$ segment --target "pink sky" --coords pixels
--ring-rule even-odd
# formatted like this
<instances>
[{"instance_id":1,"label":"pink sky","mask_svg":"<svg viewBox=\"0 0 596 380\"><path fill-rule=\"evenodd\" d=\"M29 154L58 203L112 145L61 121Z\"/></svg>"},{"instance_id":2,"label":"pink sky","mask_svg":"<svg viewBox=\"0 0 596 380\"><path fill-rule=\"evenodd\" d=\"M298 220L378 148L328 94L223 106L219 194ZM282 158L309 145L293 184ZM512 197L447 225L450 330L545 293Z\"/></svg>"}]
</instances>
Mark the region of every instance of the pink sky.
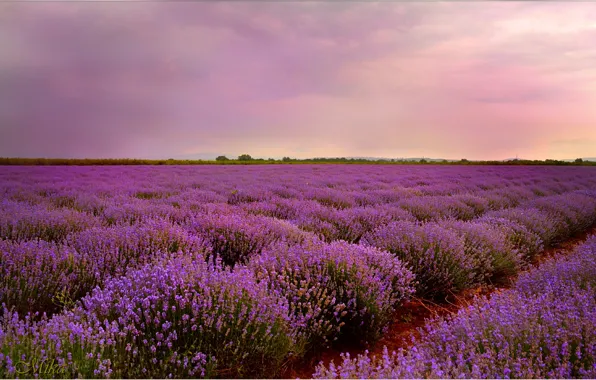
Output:
<instances>
[{"instance_id":1,"label":"pink sky","mask_svg":"<svg viewBox=\"0 0 596 380\"><path fill-rule=\"evenodd\" d=\"M530 159L596 157L596 2L588 2L230 2L77 2L13 2L0 4L0 156L71 157L212 158L223 153L232 157L245 152L255 157L315 157L328 156L417 157L485 159L526 158Z\"/></svg>"}]
</instances>

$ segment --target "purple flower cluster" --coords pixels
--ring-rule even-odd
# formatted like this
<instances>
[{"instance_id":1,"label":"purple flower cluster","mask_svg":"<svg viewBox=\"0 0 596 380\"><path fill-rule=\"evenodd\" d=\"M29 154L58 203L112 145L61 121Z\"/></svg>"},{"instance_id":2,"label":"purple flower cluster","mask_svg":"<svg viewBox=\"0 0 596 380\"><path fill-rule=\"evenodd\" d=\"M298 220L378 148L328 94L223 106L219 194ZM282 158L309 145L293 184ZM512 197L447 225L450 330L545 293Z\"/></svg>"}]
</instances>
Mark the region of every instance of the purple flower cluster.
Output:
<instances>
[{"instance_id":1,"label":"purple flower cluster","mask_svg":"<svg viewBox=\"0 0 596 380\"><path fill-rule=\"evenodd\" d=\"M68 234L99 225L99 221L87 214L68 209L53 209L21 202L2 200L0 203L0 239L7 239L15 241L21 241L39 239L56 242L62 241Z\"/></svg>"},{"instance_id":2,"label":"purple flower cluster","mask_svg":"<svg viewBox=\"0 0 596 380\"><path fill-rule=\"evenodd\" d=\"M464 245L464 253L472 259L474 264L474 272L476 277L476 281L482 283L493 281L506 276L515 274L524 265L524 258L502 230L500 226L488 223L476 222L465 222L457 220L449 220L438 223L441 227L454 231L463 239Z\"/></svg>"},{"instance_id":3,"label":"purple flower cluster","mask_svg":"<svg viewBox=\"0 0 596 380\"><path fill-rule=\"evenodd\" d=\"M215 212L211 213L199 214L183 226L190 232L200 237L209 243L212 249L212 259L220 258L224 264L233 266L239 263L244 263L251 257L258 254L266 247L278 241L283 241L289 244L299 243L307 237L305 233L289 223L271 218L258 215L250 215L234 212Z\"/></svg>"},{"instance_id":4,"label":"purple flower cluster","mask_svg":"<svg viewBox=\"0 0 596 380\"><path fill-rule=\"evenodd\" d=\"M362 355L352 359L347 353L339 365L332 363L327 367L319 365L314 378L594 378L596 374L596 281L596 235L576 250L571 257L555 260L520 276L513 289L494 294L490 299L480 298L471 306L460 311L457 315L430 322L410 349L389 353L386 349L381 357Z\"/></svg>"},{"instance_id":5,"label":"purple flower cluster","mask_svg":"<svg viewBox=\"0 0 596 380\"><path fill-rule=\"evenodd\" d=\"M305 199L315 200L322 205L325 206L336 209L347 209L355 206L356 202L353 195L349 192L345 192L334 188L334 185L328 185L324 187L309 187L305 189L304 196Z\"/></svg>"},{"instance_id":6,"label":"purple flower cluster","mask_svg":"<svg viewBox=\"0 0 596 380\"><path fill-rule=\"evenodd\" d=\"M99 283L110 277L122 275L129 269L138 267L150 262L155 258L164 255L179 252L197 253L202 251L206 256L210 251L209 244L197 236L190 233L181 227L162 219L146 219L142 224L128 225L116 225L108 227L97 227L69 235L66 239L66 243L78 252L90 262L88 270L96 276Z\"/></svg>"},{"instance_id":7,"label":"purple flower cluster","mask_svg":"<svg viewBox=\"0 0 596 380\"><path fill-rule=\"evenodd\" d=\"M596 290L596 235L589 237L585 243L577 247L575 253L571 256L549 261L541 265L539 269L522 273L516 281L515 288L519 291L525 294L533 294L538 295L545 289L552 291L558 291L569 292L569 288L578 287L585 290L589 289Z\"/></svg>"},{"instance_id":8,"label":"purple flower cluster","mask_svg":"<svg viewBox=\"0 0 596 380\"><path fill-rule=\"evenodd\" d=\"M380 227L369 233L365 234L362 240L363 244L377 247L389 251L398 257L416 275L417 283L416 292L418 296L433 297L443 297L452 291L458 291L473 283L476 270L480 270L475 266L474 257L467 254L463 240L454 232L434 224L419 224L407 221L398 221Z\"/></svg>"},{"instance_id":9,"label":"purple flower cluster","mask_svg":"<svg viewBox=\"0 0 596 380\"><path fill-rule=\"evenodd\" d=\"M95 377L221 377L257 376L278 371L282 361L291 354L293 337L289 329L286 300L269 291L265 282L257 283L249 269L238 269L232 272L207 264L202 256L178 255L172 258L148 265L123 277L108 280L101 289L97 288L72 310L34 324L22 322L13 314L6 312L0 332L0 346L9 360L46 360L51 357L62 363L74 355L76 360L63 365L65 372ZM0 363L0 374L14 374L6 361Z\"/></svg>"},{"instance_id":10,"label":"purple flower cluster","mask_svg":"<svg viewBox=\"0 0 596 380\"><path fill-rule=\"evenodd\" d=\"M114 225L130 225L141 224L150 219L167 219L173 222L177 222L187 220L191 214L188 209L181 209L175 206L176 201L172 201L170 205L159 199L150 198L148 199L138 199L127 196L118 196L111 199L98 215L103 225L111 226Z\"/></svg>"},{"instance_id":11,"label":"purple flower cluster","mask_svg":"<svg viewBox=\"0 0 596 380\"><path fill-rule=\"evenodd\" d=\"M487 213L484 217L504 218L522 225L539 236L545 246L550 246L567 238L577 232L582 231L596 222L596 204L595 197L581 192L570 192L559 195L555 195L533 200L526 202L515 208L506 209Z\"/></svg>"},{"instance_id":12,"label":"purple flower cluster","mask_svg":"<svg viewBox=\"0 0 596 380\"><path fill-rule=\"evenodd\" d=\"M522 224L513 220L489 215L482 216L475 221L480 224L487 224L491 226L496 227L512 247L517 251L519 256L525 261L529 261L536 256L539 252L543 250L543 244L541 238L535 233Z\"/></svg>"},{"instance_id":13,"label":"purple flower cluster","mask_svg":"<svg viewBox=\"0 0 596 380\"><path fill-rule=\"evenodd\" d=\"M585 230L596 222L596 202L594 202L594 197L589 195L575 192L570 192L564 194L536 199L528 202L527 207L535 208L547 213L549 219L555 220L559 221L560 228L556 231L556 234L553 240L554 243L562 241L575 234Z\"/></svg>"},{"instance_id":14,"label":"purple flower cluster","mask_svg":"<svg viewBox=\"0 0 596 380\"><path fill-rule=\"evenodd\" d=\"M166 221L149 219L143 224L130 226L94 227L67 235L60 244L41 240L30 240L24 241L0 240L0 304L5 303L9 310L13 308L20 313L41 311L51 314L73 304L96 286L101 286L106 279L125 274L128 270L140 267L144 264L168 254L180 252L208 255L210 251L209 245L196 236L188 234L185 230Z\"/></svg>"},{"instance_id":15,"label":"purple flower cluster","mask_svg":"<svg viewBox=\"0 0 596 380\"><path fill-rule=\"evenodd\" d=\"M268 216L274 218L286 220L292 220L298 218L304 211L312 208L319 209L322 207L316 201L307 201L296 199L288 199L279 197L281 198L273 199L267 201L246 203L246 204L241 205L242 209L251 214Z\"/></svg>"},{"instance_id":16,"label":"purple flower cluster","mask_svg":"<svg viewBox=\"0 0 596 380\"><path fill-rule=\"evenodd\" d=\"M25 314L29 312L45 312L49 314L56 312L83 296L97 284L97 280L90 268L92 263L91 258L81 254L71 247L41 240L17 242L0 240L0 304L5 304L7 308L16 311L20 314Z\"/></svg>"},{"instance_id":17,"label":"purple flower cluster","mask_svg":"<svg viewBox=\"0 0 596 380\"><path fill-rule=\"evenodd\" d=\"M414 215L418 220L423 222L434 221L453 218L463 220L469 220L481 214L485 210L477 205L476 208L468 204L456 196L426 196L410 198L397 203L402 207Z\"/></svg>"},{"instance_id":18,"label":"purple flower cluster","mask_svg":"<svg viewBox=\"0 0 596 380\"><path fill-rule=\"evenodd\" d=\"M49 364L56 377L213 377L279 376L281 364L314 353L337 341L372 342L382 334L397 307L415 293L417 297L439 298L477 283L492 281L521 270L542 250L586 229L596 222L596 179L590 168L363 166L278 166L0 167L0 377L53 376L46 371ZM579 285L557 286L564 300L567 287L587 292L592 288L590 262L552 269L547 282L525 281L528 291L538 297L540 288L565 283L560 277L571 271L585 280ZM525 315L530 323L534 310ZM427 370L413 374L436 374Z\"/></svg>"},{"instance_id":19,"label":"purple flower cluster","mask_svg":"<svg viewBox=\"0 0 596 380\"><path fill-rule=\"evenodd\" d=\"M328 244L314 239L301 245L290 246L283 244L279 244L264 251L261 255L254 257L249 264L257 279L266 282L270 289L286 297L289 303L289 312L298 336L304 339L309 351L327 345L338 338L347 336L351 339L375 341L389 322L395 308L410 297L414 291L413 282L414 276L394 255L374 248L340 242Z\"/></svg>"},{"instance_id":20,"label":"purple flower cluster","mask_svg":"<svg viewBox=\"0 0 596 380\"><path fill-rule=\"evenodd\" d=\"M394 220L415 220L412 215L403 209L395 206L381 209L370 207L357 207L339 210L320 207L310 212L305 212L295 219L295 223L301 228L314 233L322 239L329 242L339 240L346 241L352 243L358 243L363 235L381 225L387 224Z\"/></svg>"}]
</instances>

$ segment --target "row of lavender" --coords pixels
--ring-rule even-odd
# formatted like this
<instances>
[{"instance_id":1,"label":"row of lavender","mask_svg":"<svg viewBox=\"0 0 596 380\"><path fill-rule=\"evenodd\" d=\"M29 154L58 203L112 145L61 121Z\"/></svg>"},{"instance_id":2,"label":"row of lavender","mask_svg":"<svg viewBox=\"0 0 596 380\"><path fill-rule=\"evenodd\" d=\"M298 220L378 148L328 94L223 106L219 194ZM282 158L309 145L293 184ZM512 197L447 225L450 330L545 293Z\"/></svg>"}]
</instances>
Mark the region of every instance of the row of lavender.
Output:
<instances>
[{"instance_id":1,"label":"row of lavender","mask_svg":"<svg viewBox=\"0 0 596 380\"><path fill-rule=\"evenodd\" d=\"M490 298L478 299L474 305L460 311L457 315L432 321L421 332L421 337L413 342L413 347L388 354L386 347L382 356L361 355L353 359L347 353L339 366L332 363L327 367L319 365L314 378L596 378L596 270L596 236L592 236L569 257L551 261L520 276L513 288L494 295Z\"/></svg>"},{"instance_id":2,"label":"row of lavender","mask_svg":"<svg viewBox=\"0 0 596 380\"><path fill-rule=\"evenodd\" d=\"M591 223L593 204L589 197L565 189L596 188L596 180L587 167L564 172L557 168L516 168L518 177L500 168L440 168L433 170L382 168L361 167L372 178L368 184L363 183L361 174L353 166L331 171L329 167L293 168L295 177L285 175L269 167L244 172L209 169L206 173L185 167L171 172L150 168L83 168L13 168L3 174L4 198L0 206L0 231L5 259L1 301L16 307L18 311L58 311L66 301L76 300L110 277L122 275L130 267L138 267L150 261L158 252L199 251L213 257L218 256L228 265L243 263L276 241L297 244L316 236L328 242L338 240L375 246L392 252L408 263L418 275L418 292L426 296L436 296L468 286L473 280L489 280L514 271L540 249L583 229ZM264 198L273 175L286 179L285 189L297 198L270 197L268 201L240 202L235 198L244 188L230 194L226 202L194 198L197 186L212 187L212 179L221 180L223 189L233 174L241 174L235 185L242 185ZM305 193L331 189L330 184L345 188L356 187L361 198L369 197L385 184L391 184L393 190L386 189L381 204L340 209L324 205L321 199L305 199ZM493 208L482 196L463 193L447 196L452 202L438 202L435 196L404 196L408 191L423 192L419 187L409 188L403 185L421 183L423 177L436 188L455 189L454 184L470 190L490 187L514 192L505 198L516 202L493 202ZM475 198L474 206L453 207L456 196ZM157 186L167 188L180 203L146 189ZM506 186L523 181L534 186L533 196L523 193L528 187ZM503 181L501 189L496 187L494 176ZM357 197L348 189L336 193ZM430 265L438 268L433 273L426 270ZM559 192L563 195L537 196ZM206 179L195 174L211 174ZM501 208L515 203L517 208ZM462 218L475 223L461 223ZM457 212L470 208L473 212ZM423 227L418 221L428 221Z\"/></svg>"},{"instance_id":3,"label":"row of lavender","mask_svg":"<svg viewBox=\"0 0 596 380\"><path fill-rule=\"evenodd\" d=\"M292 167L289 175L287 167L247 167L245 172L233 167L165 168L142 167L138 168L8 168L0 174L1 215L0 224L0 237L18 241L39 238L60 243L68 234L98 226L133 224L160 217L176 224L185 224L199 213L218 211L237 214L240 219L248 213L288 221L303 230L312 232L328 241L341 240L357 243L367 231L394 220L435 221L451 218L469 221L488 212L517 206L521 203L541 197L594 188L596 181L589 168L564 168L516 168L510 174L507 168L443 167L422 171L418 168L368 167L321 167Z\"/></svg>"},{"instance_id":4,"label":"row of lavender","mask_svg":"<svg viewBox=\"0 0 596 380\"><path fill-rule=\"evenodd\" d=\"M41 179L35 190L5 191L1 249L3 267L0 298L4 304L0 346L4 356L0 371L6 376L44 374L33 363L57 362L63 376L222 376L226 377L275 375L284 361L318 349L337 339L375 340L382 332L395 309L415 291L421 296L436 297L519 270L544 244L549 245L585 228L596 220L596 200L591 192L574 191L548 196L538 190L514 208L481 211L471 222L441 217L422 223L393 201L374 206L341 208L326 206L311 199L287 199L300 205L287 220L251 213L267 202L233 200L240 191L232 192L226 202L201 201L167 205L164 197L146 190L140 198L151 208L126 207L118 198L139 199L139 190L102 195L104 204L112 202L112 212L97 208L76 211L87 194L81 187L75 199L45 188ZM300 221L309 219L314 226L328 226L335 216L348 214L360 210L345 229L347 235L357 230L358 239L345 239L357 244L332 241L342 237L320 233L324 228L307 229ZM576 178L567 173L566 189L589 188L594 180L585 172ZM530 178L544 176L552 186L560 173L522 173ZM14 312L58 313L50 319L32 314L20 320ZM165 214L148 212L168 206ZM44 191L41 202L30 194L40 194ZM196 191L181 188L181 195ZM94 288L92 294L75 303Z\"/></svg>"},{"instance_id":5,"label":"row of lavender","mask_svg":"<svg viewBox=\"0 0 596 380\"><path fill-rule=\"evenodd\" d=\"M338 210L371 206L392 206L409 211L422 220L451 216L468 220L486 211L515 206L524 200L594 187L595 180L590 168L524 167L509 168L499 167L429 167L422 170L418 167L327 166L265 167L251 166L242 168L232 167L108 167L52 167L32 168L6 167L0 173L0 193L2 199L45 205L54 208L68 208L98 216L105 222L114 223L125 221L131 223L146 216L162 216L174 219L184 218L186 211L198 208L207 203L236 205L253 213L261 213L290 220L319 205Z\"/></svg>"}]
</instances>

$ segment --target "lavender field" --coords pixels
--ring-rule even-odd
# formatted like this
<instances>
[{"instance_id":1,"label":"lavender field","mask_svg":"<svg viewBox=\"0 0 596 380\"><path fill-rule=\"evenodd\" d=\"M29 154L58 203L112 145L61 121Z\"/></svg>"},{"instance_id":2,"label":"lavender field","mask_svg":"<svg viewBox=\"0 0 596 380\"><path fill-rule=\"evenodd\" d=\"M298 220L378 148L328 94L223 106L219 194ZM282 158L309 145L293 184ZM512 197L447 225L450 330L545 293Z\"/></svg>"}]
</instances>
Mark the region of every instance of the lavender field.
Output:
<instances>
[{"instance_id":1,"label":"lavender field","mask_svg":"<svg viewBox=\"0 0 596 380\"><path fill-rule=\"evenodd\" d=\"M354 359L348 354L343 355L343 360L339 365L319 366L314 378L596 378L596 236L592 236L588 241L579 247L571 257L551 261L537 269L525 273L518 279L513 288L494 295L491 299L481 298L469 307L461 310L457 315L432 321L424 329L421 337L408 349L390 353L385 349L381 357L361 355Z\"/></svg>"},{"instance_id":2,"label":"lavender field","mask_svg":"<svg viewBox=\"0 0 596 380\"><path fill-rule=\"evenodd\" d=\"M375 358L364 356L317 368L314 377L450 378L537 377L596 377L595 239L588 240L572 257L526 271L543 251L585 231L596 223L596 172L591 167L295 165L263 166L164 166L0 167L0 378L171 378L208 377L230 378L281 377L285 370L346 341L368 348L387 331L401 305L415 297L443 303L448 295L484 284L496 284L524 270L512 290L482 301L448 320L433 321L413 348Z\"/></svg>"}]
</instances>

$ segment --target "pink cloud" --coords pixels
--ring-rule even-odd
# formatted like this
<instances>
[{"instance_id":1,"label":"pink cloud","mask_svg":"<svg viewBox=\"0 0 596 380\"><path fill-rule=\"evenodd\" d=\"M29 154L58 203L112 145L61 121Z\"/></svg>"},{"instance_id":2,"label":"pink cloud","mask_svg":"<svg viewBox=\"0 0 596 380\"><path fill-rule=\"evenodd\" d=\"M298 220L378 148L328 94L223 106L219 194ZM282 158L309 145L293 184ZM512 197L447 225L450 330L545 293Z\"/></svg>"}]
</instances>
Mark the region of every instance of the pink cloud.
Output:
<instances>
[{"instance_id":1,"label":"pink cloud","mask_svg":"<svg viewBox=\"0 0 596 380\"><path fill-rule=\"evenodd\" d=\"M591 110L596 101L596 5L591 3L510 2L486 3L357 3L312 2L294 3L247 2L117 3L37 3L1 4L0 40L0 131L9 138L0 141L0 155L35 156L133 156L172 157L178 154L250 153L256 156L306 156L339 155L504 158L517 153L529 157L567 158L575 146L577 155L595 155L590 145L581 144L569 136L596 142L595 113Z\"/></svg>"}]
</instances>

